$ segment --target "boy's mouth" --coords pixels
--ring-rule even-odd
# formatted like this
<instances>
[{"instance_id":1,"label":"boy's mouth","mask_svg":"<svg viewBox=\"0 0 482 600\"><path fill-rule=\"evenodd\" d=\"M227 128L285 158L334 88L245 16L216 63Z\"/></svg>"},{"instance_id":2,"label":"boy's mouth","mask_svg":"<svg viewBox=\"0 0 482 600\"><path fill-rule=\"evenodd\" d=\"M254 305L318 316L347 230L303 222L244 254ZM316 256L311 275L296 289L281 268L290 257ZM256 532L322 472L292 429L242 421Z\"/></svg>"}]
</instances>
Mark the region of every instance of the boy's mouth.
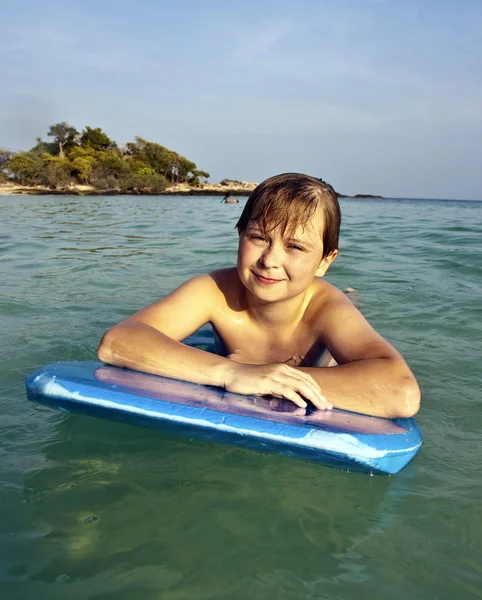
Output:
<instances>
[{"instance_id":1,"label":"boy's mouth","mask_svg":"<svg viewBox=\"0 0 482 600\"><path fill-rule=\"evenodd\" d=\"M256 280L265 285L273 285L283 280L281 280L264 277L256 273L254 273Z\"/></svg>"}]
</instances>

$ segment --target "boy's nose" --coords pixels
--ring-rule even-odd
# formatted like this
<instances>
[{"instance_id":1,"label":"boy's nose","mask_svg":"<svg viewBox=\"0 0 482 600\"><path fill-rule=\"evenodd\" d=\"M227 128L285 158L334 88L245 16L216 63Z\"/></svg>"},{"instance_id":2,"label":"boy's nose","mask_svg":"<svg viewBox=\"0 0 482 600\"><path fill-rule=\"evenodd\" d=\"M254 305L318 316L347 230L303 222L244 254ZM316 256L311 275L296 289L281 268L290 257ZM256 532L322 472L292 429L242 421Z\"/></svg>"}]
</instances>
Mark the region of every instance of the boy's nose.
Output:
<instances>
[{"instance_id":1,"label":"boy's nose","mask_svg":"<svg viewBox=\"0 0 482 600\"><path fill-rule=\"evenodd\" d=\"M261 258L263 265L267 268L271 268L280 266L281 262L281 254L280 249L274 246L268 246L263 254Z\"/></svg>"}]
</instances>

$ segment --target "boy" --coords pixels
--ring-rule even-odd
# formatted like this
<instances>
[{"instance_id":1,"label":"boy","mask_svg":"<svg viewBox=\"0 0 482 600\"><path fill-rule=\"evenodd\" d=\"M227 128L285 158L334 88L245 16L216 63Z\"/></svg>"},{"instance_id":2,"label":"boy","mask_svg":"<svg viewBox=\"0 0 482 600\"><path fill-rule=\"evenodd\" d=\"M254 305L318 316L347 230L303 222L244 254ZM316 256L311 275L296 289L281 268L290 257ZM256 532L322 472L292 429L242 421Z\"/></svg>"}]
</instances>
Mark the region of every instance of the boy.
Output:
<instances>
[{"instance_id":1,"label":"boy","mask_svg":"<svg viewBox=\"0 0 482 600\"><path fill-rule=\"evenodd\" d=\"M202 384L220 386L231 392L250 395L270 395L287 398L303 409L309 401L320 410L329 410L333 407L387 418L410 417L419 409L420 393L416 380L400 354L370 326L361 314L343 293L321 279L338 253L338 239L341 216L337 199L332 187L308 175L289 173L273 177L260 184L252 193L237 224L239 239L237 266L194 277L167 296L116 325L103 336L98 353L100 360L106 363ZM211 323L224 348L225 357L183 345L181 341L206 323ZM320 366L320 357L327 349L339 365L329 368Z\"/></svg>"}]
</instances>

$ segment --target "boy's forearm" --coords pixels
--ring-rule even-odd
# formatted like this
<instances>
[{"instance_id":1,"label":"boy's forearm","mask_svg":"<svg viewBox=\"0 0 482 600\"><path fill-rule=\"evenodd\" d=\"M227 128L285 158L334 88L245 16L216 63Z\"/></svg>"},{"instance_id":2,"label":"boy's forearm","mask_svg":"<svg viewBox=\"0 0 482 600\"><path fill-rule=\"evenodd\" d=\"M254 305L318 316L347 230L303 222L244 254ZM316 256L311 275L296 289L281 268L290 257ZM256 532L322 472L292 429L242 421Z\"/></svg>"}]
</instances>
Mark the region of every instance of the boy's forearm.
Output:
<instances>
[{"instance_id":1,"label":"boy's forearm","mask_svg":"<svg viewBox=\"0 0 482 600\"><path fill-rule=\"evenodd\" d=\"M227 358L190 347L174 340L150 326L137 322L127 322L114 327L105 334L98 349L98 356L102 362L135 370L206 385L225 387L227 374L238 365ZM298 367L303 371L311 375L320 387L323 394L336 408L387 418L409 417L417 412L420 400L420 393L417 382L403 361L389 358L363 360L329 368Z\"/></svg>"},{"instance_id":2,"label":"boy's forearm","mask_svg":"<svg viewBox=\"0 0 482 600\"><path fill-rule=\"evenodd\" d=\"M172 339L155 329L142 323L132 322L118 325L107 332L102 339L98 351L98 357L104 363L171 378L207 385L224 386L225 372L229 367L230 363L229 359L188 346Z\"/></svg>"},{"instance_id":3,"label":"boy's forearm","mask_svg":"<svg viewBox=\"0 0 482 600\"><path fill-rule=\"evenodd\" d=\"M320 386L323 393L330 402L337 408L385 418L397 418L413 416L419 410L420 398L420 390L415 378L403 361L390 358L368 359L328 368L302 367L300 369L310 374Z\"/></svg>"}]
</instances>

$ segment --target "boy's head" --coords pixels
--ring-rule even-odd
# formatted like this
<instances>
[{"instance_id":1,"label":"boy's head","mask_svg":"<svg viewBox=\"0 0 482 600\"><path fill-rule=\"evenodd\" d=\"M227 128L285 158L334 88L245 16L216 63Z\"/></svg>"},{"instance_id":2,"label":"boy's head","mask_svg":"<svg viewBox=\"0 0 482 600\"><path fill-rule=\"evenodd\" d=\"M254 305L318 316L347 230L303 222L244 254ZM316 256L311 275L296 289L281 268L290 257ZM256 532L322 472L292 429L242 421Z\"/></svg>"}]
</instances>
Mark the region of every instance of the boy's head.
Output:
<instances>
[{"instance_id":1,"label":"boy's head","mask_svg":"<svg viewBox=\"0 0 482 600\"><path fill-rule=\"evenodd\" d=\"M270 178L259 184L251 194L247 202L236 226L240 235L244 233L250 220L259 220L263 229L268 232L280 226L283 232L289 237L300 226L304 226L318 210L322 210L324 226L321 234L323 242L323 258L337 250L341 217L340 207L334 190L332 186L308 175L293 173L285 173Z\"/></svg>"}]
</instances>

